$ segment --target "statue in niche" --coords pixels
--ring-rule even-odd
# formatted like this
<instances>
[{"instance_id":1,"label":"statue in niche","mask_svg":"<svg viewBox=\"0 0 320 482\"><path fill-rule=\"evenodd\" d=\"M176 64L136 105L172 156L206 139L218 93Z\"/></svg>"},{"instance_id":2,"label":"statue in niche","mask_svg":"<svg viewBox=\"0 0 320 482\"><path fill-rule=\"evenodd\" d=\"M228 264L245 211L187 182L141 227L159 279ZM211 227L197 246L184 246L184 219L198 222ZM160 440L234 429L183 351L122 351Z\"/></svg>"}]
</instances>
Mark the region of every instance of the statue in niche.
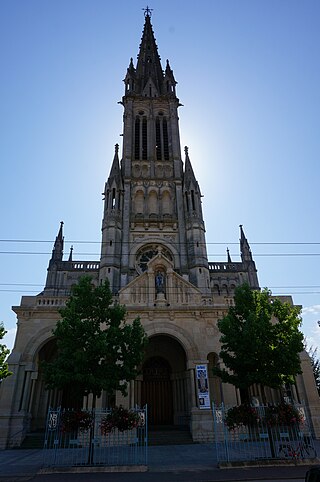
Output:
<instances>
[{"instance_id":1,"label":"statue in niche","mask_svg":"<svg viewBox=\"0 0 320 482\"><path fill-rule=\"evenodd\" d=\"M163 272L159 270L158 270L155 277L155 282L156 292L157 294L166 292L165 291L165 276Z\"/></svg>"}]
</instances>

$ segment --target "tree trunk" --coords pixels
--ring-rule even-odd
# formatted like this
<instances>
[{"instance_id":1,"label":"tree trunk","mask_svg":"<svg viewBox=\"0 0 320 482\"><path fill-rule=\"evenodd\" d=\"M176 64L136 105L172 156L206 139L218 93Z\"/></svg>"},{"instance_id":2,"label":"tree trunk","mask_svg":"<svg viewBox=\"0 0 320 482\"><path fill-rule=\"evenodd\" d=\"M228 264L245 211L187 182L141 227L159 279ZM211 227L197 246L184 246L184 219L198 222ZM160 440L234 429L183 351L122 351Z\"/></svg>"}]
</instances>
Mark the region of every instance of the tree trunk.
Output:
<instances>
[{"instance_id":1,"label":"tree trunk","mask_svg":"<svg viewBox=\"0 0 320 482\"><path fill-rule=\"evenodd\" d=\"M271 455L272 458L276 458L275 449L273 437L272 428L268 425L267 427L268 437ZM267 400L265 392L265 388L262 384L261 386L261 391L263 406L267 408Z\"/></svg>"},{"instance_id":2,"label":"tree trunk","mask_svg":"<svg viewBox=\"0 0 320 482\"><path fill-rule=\"evenodd\" d=\"M240 388L239 390L240 392L241 404L248 404L250 403L249 396L249 389L247 388Z\"/></svg>"},{"instance_id":3,"label":"tree trunk","mask_svg":"<svg viewBox=\"0 0 320 482\"><path fill-rule=\"evenodd\" d=\"M93 465L94 463L94 446L93 441L94 437L95 425L95 416L96 400L96 396L97 395L93 394L92 409L92 424L90 428L89 444L88 459L88 465Z\"/></svg>"}]
</instances>

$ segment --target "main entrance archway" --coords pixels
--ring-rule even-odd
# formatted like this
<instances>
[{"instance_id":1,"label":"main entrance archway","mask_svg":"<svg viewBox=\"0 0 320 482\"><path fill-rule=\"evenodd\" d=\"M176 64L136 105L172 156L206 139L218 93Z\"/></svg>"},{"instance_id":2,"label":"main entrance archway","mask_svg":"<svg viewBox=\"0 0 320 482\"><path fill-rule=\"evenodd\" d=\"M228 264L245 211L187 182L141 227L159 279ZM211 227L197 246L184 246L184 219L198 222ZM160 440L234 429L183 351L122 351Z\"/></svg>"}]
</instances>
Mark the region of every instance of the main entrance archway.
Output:
<instances>
[{"instance_id":1,"label":"main entrance archway","mask_svg":"<svg viewBox=\"0 0 320 482\"><path fill-rule=\"evenodd\" d=\"M154 426L161 425L171 425L173 421L172 387L171 374L172 370L168 362L163 357L150 357L145 363L143 367L142 401L143 405L148 405L149 424Z\"/></svg>"},{"instance_id":2,"label":"main entrance archway","mask_svg":"<svg viewBox=\"0 0 320 482\"><path fill-rule=\"evenodd\" d=\"M176 425L187 425L190 411L190 405L188 397L188 373L186 369L186 354L182 346L175 338L165 335L158 335L150 338L144 362L142 366L142 374L140 381L136 381L137 395L136 399L140 405L148 405L149 424L153 426Z\"/></svg>"}]
</instances>

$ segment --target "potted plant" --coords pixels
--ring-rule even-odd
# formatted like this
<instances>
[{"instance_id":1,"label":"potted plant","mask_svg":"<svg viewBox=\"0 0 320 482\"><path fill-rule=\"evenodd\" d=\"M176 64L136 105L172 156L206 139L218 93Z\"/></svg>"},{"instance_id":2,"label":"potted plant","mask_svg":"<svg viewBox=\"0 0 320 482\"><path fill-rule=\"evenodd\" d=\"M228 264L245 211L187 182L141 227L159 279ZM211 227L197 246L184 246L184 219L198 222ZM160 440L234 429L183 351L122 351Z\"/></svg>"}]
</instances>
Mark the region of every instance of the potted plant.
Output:
<instances>
[{"instance_id":1,"label":"potted plant","mask_svg":"<svg viewBox=\"0 0 320 482\"><path fill-rule=\"evenodd\" d=\"M100 425L101 433L104 435L113 432L117 429L121 432L128 431L133 429L139 426L141 422L141 418L139 414L133 411L128 410L121 406L115 407L112 411L102 418Z\"/></svg>"},{"instance_id":2,"label":"potted plant","mask_svg":"<svg viewBox=\"0 0 320 482\"><path fill-rule=\"evenodd\" d=\"M60 418L60 428L63 433L80 432L84 432L88 431L91 427L93 423L93 418L92 414L86 411L82 410L75 411L71 410L63 411Z\"/></svg>"}]
</instances>

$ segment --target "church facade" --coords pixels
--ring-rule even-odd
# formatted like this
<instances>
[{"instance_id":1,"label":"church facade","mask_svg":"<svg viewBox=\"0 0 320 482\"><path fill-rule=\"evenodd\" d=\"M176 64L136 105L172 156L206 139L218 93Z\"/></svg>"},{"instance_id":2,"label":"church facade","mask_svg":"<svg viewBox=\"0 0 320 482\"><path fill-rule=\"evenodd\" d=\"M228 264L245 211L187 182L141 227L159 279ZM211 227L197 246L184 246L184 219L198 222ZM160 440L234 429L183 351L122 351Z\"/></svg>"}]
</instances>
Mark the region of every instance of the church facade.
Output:
<instances>
[{"instance_id":1,"label":"church facade","mask_svg":"<svg viewBox=\"0 0 320 482\"><path fill-rule=\"evenodd\" d=\"M148 8L136 66L131 59L124 81L125 91L121 103L124 109L122 157L116 144L109 177L105 184L100 261L74 260L72 252L64 259L63 222L55 240L44 289L37 296L23 296L20 305L13 308L18 320L17 336L9 361L13 375L2 382L0 389L0 448L19 445L28 432L43 429L48 408L62 403L63 393L46 390L39 362L53 358L56 348L51 331L59 318L58 309L64 306L73 285L84 275L90 275L96 285L108 278L115 300L126 306L128 323L139 316L149 339L141 374L132 382L126 399L117 393L114 402L128 407L149 404L149 424L157 426L165 425L188 426L194 441L213 441L212 403L240 404L240 395L234 387L223 383L212 374L212 368L219 363L219 334L217 323L226 313L233 300L234 289L245 281L254 289L259 289L257 270L244 229L240 226L240 262L233 262L228 251L225 262L208 262L200 189L186 147L182 156L179 135L178 110L180 104L176 92L176 81L168 60L163 71L153 31ZM290 394L293 399L305 402L312 417L314 434L320 437L319 401L308 356L304 352L301 356L303 375L298 376ZM104 408L111 403L103 393L97 405ZM270 401L278 401L283 394L269 390ZM259 387L252 387L252 396L261 399ZM90 399L83 402L90 406Z\"/></svg>"}]
</instances>

